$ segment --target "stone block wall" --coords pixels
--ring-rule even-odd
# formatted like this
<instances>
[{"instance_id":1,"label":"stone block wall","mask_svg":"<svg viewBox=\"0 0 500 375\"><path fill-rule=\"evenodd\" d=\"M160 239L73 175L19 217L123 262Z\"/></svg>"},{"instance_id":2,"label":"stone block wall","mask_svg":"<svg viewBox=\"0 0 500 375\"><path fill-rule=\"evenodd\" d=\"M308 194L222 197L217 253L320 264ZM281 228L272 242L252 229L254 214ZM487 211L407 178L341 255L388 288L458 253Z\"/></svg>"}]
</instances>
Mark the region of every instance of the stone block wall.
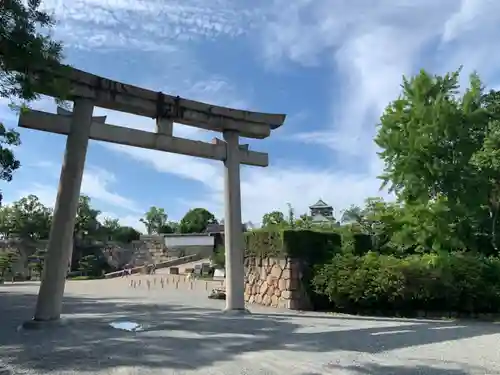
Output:
<instances>
[{"instance_id":1,"label":"stone block wall","mask_svg":"<svg viewBox=\"0 0 500 375\"><path fill-rule=\"evenodd\" d=\"M247 303L251 303L274 307L301 310L307 310L311 308L311 305L302 281L302 265L300 261L292 258L265 258L247 257L245 260L245 299Z\"/></svg>"},{"instance_id":2,"label":"stone block wall","mask_svg":"<svg viewBox=\"0 0 500 375\"><path fill-rule=\"evenodd\" d=\"M29 274L28 263L29 263L28 258L39 249L45 250L47 245L48 241L44 240L36 242L34 241L25 241L18 239L7 239L3 240L0 240L0 253L10 252L14 252L18 254L18 258L16 262L12 265L12 270L14 274L20 274L26 276Z\"/></svg>"}]
</instances>

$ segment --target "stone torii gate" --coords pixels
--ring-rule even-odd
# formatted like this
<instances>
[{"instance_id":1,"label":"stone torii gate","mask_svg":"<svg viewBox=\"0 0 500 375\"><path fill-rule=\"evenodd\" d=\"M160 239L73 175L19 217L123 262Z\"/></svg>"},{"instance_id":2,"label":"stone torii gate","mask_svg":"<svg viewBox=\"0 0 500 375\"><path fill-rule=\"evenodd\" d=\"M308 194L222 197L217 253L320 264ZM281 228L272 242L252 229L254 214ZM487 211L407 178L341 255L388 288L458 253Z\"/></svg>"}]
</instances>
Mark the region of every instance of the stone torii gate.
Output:
<instances>
[{"instance_id":1,"label":"stone torii gate","mask_svg":"<svg viewBox=\"0 0 500 375\"><path fill-rule=\"evenodd\" d=\"M33 320L40 322L59 320L61 312L68 261L71 257L74 225L89 139L222 161L224 166L225 242L226 266L226 312L245 311L244 290L244 280L243 239L241 213L240 164L268 167L268 154L249 150L248 145L239 145L239 137L262 139L270 136L271 131L281 126L285 119L285 115L252 112L222 107L172 96L100 77L77 69L70 68L59 78L68 85L70 94L68 98L74 102L73 113L59 108L57 114L33 110L20 114L19 127L67 135L67 139L42 280ZM95 106L156 119L156 133L108 124L105 117L92 117ZM172 136L173 122L223 133L223 141L216 138L210 143ZM54 92L46 91L41 93L56 97Z\"/></svg>"}]
</instances>

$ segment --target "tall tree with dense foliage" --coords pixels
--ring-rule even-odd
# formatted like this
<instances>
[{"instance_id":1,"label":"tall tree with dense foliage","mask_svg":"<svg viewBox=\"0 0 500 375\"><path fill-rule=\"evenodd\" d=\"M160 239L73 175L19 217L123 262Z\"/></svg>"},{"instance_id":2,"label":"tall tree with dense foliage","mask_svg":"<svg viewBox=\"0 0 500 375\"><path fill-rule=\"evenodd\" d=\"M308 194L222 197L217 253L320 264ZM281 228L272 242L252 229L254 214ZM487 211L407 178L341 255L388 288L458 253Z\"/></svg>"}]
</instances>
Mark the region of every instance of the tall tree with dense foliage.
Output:
<instances>
[{"instance_id":1,"label":"tall tree with dense foliage","mask_svg":"<svg viewBox=\"0 0 500 375\"><path fill-rule=\"evenodd\" d=\"M400 201L412 207L415 214L423 215L433 209L439 209L432 225L427 220L418 220L443 231L437 237L448 238L447 246L456 246L460 249L487 251L484 245L486 240L495 251L498 247L498 237L499 178L496 169L497 157L496 144L498 133L499 94L493 91L486 94L478 75L471 75L467 89L460 91L458 85L459 71L441 76L433 76L423 71L412 79L404 79L402 96L388 105L382 116L375 141L382 150L379 155L386 164L382 179L395 193Z\"/></svg>"},{"instance_id":2,"label":"tall tree with dense foliage","mask_svg":"<svg viewBox=\"0 0 500 375\"><path fill-rule=\"evenodd\" d=\"M274 226L279 226L286 225L287 221L283 212L279 211L274 211L264 214L264 215L262 219L262 223L261 223L263 228Z\"/></svg>"},{"instance_id":3,"label":"tall tree with dense foliage","mask_svg":"<svg viewBox=\"0 0 500 375\"><path fill-rule=\"evenodd\" d=\"M48 88L62 93L65 91L62 84L53 78L53 74L61 72L64 68L59 63L62 57L62 45L50 37L47 31L54 25L54 19L46 12L40 10L41 0L9 0L0 2L0 97L12 100L30 101L36 98L38 92L44 91ZM20 163L16 158L11 148L20 144L19 134L13 130L7 130L0 118L0 180L10 181L14 171L20 167Z\"/></svg>"},{"instance_id":4,"label":"tall tree with dense foliage","mask_svg":"<svg viewBox=\"0 0 500 375\"><path fill-rule=\"evenodd\" d=\"M363 209L360 207L356 205L351 205L350 207L344 210L342 214L341 221L343 223L362 223L364 216Z\"/></svg>"},{"instance_id":5,"label":"tall tree with dense foliage","mask_svg":"<svg viewBox=\"0 0 500 375\"><path fill-rule=\"evenodd\" d=\"M6 181L8 182L12 180L13 174L20 166L20 162L15 156L12 147L20 145L20 140L19 133L13 130L9 130L2 124L0 118L0 180ZM3 197L1 190L0 193L0 204L1 204Z\"/></svg>"},{"instance_id":6,"label":"tall tree with dense foliage","mask_svg":"<svg viewBox=\"0 0 500 375\"><path fill-rule=\"evenodd\" d=\"M96 235L101 227L101 223L99 222L98 217L101 211L94 209L91 205L91 198L85 195L80 195L79 200L76 221L75 220L74 236L81 239L91 237Z\"/></svg>"},{"instance_id":7,"label":"tall tree with dense foliage","mask_svg":"<svg viewBox=\"0 0 500 375\"><path fill-rule=\"evenodd\" d=\"M179 228L182 233L200 233L204 232L209 224L217 223L215 216L207 210L203 208L195 208L190 210L189 210L181 220L179 224Z\"/></svg>"},{"instance_id":8,"label":"tall tree with dense foliage","mask_svg":"<svg viewBox=\"0 0 500 375\"><path fill-rule=\"evenodd\" d=\"M139 232L135 229L131 227L125 226L120 226L113 231L111 235L111 239L114 241L122 243L129 243L133 241L139 240L140 238L141 233Z\"/></svg>"},{"instance_id":9,"label":"tall tree with dense foliage","mask_svg":"<svg viewBox=\"0 0 500 375\"><path fill-rule=\"evenodd\" d=\"M139 220L146 226L147 233L150 235L153 234L160 234L168 222L168 216L163 208L160 208L153 206L145 213L144 217Z\"/></svg>"},{"instance_id":10,"label":"tall tree with dense foliage","mask_svg":"<svg viewBox=\"0 0 500 375\"><path fill-rule=\"evenodd\" d=\"M9 273L11 277L14 277L13 272L13 268L14 264L18 261L19 257L18 253L14 251L8 251L0 253L0 279L4 279L6 275L6 273Z\"/></svg>"},{"instance_id":11,"label":"tall tree with dense foliage","mask_svg":"<svg viewBox=\"0 0 500 375\"><path fill-rule=\"evenodd\" d=\"M35 240L48 238L49 234L52 217L52 210L46 207L42 204L37 196L33 195L29 195L7 206L0 208L0 233L5 237L10 237L14 235L24 239L30 239Z\"/></svg>"}]
</instances>

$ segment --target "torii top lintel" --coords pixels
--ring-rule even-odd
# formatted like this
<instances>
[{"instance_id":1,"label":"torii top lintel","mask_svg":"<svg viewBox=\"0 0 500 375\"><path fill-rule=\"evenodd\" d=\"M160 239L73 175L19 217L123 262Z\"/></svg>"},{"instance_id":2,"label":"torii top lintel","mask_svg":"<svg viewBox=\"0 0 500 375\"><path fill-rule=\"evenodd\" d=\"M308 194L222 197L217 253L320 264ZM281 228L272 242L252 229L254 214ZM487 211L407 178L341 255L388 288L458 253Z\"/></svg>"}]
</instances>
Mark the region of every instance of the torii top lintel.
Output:
<instances>
[{"instance_id":1,"label":"torii top lintel","mask_svg":"<svg viewBox=\"0 0 500 375\"><path fill-rule=\"evenodd\" d=\"M174 122L214 131L222 132L226 130L234 130L239 132L242 137L262 139L268 137L271 131L281 126L287 116L283 114L273 114L254 112L223 107L177 97L112 80L70 67L64 66L64 74L55 78L62 80L69 90L69 99L80 97L92 99L95 105L100 107L158 119L165 118ZM44 94L52 96L58 96L48 89Z\"/></svg>"}]
</instances>

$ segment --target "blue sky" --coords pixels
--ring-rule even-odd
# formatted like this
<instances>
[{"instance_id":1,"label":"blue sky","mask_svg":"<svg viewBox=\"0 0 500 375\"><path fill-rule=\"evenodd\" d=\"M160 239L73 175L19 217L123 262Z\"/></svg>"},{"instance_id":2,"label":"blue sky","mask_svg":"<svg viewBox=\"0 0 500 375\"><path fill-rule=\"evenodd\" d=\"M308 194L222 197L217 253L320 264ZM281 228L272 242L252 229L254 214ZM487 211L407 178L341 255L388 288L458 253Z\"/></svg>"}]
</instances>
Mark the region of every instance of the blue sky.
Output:
<instances>
[{"instance_id":1,"label":"blue sky","mask_svg":"<svg viewBox=\"0 0 500 375\"><path fill-rule=\"evenodd\" d=\"M376 178L382 167L376 155L377 150L373 142L377 121L385 106L398 95L402 76L424 68L438 74L464 66L465 75L476 69L489 87L499 87L500 52L494 36L500 31L500 2L492 0L422 0L418 1L366 0L251 0L45 0L44 5L53 11L58 22L54 35L65 43L66 60L74 66L106 77L180 96L226 106L265 112L287 113L287 122L267 140L250 142L252 149L270 153L269 168L242 167L242 190L243 220L258 223L265 212L285 209L290 202L299 214L320 198L333 205L337 213L352 204L361 204L366 197L387 194L379 191L380 182ZM222 219L222 163L96 142L92 142L88 154L82 190L106 216L120 218L122 223L142 229L137 219L152 205L165 208L171 219L178 220L189 208L206 207ZM65 140L62 136L20 129L23 144L16 150L23 165L11 183L0 182L7 203L29 194L36 194L48 207L54 204ZM154 130L154 120L96 108L94 114L108 114L108 123L150 130ZM217 134L181 125L174 125L174 134L192 139L209 140ZM0 118L10 127L16 127L17 120L4 101L0 103ZM54 102L46 98L34 104L35 108L55 112Z\"/></svg>"}]
</instances>

